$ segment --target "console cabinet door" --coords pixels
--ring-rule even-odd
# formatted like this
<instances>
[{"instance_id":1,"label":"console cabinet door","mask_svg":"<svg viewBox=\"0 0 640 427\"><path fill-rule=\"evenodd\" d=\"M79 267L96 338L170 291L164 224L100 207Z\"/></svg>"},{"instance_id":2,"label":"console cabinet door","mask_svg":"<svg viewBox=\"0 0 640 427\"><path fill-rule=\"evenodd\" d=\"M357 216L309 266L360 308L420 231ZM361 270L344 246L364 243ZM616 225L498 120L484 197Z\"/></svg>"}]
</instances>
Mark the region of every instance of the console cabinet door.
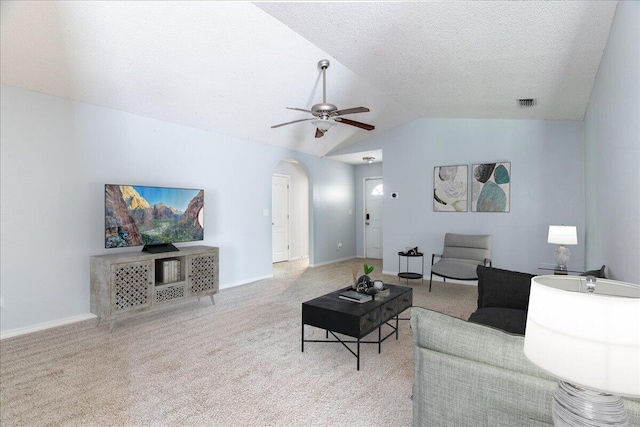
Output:
<instances>
[{"instance_id":1,"label":"console cabinet door","mask_svg":"<svg viewBox=\"0 0 640 427\"><path fill-rule=\"evenodd\" d=\"M212 291L218 291L218 258L216 254L208 253L207 254L188 256L188 269L189 267L188 284L189 290L191 295L198 295L211 294Z\"/></svg>"},{"instance_id":2,"label":"console cabinet door","mask_svg":"<svg viewBox=\"0 0 640 427\"><path fill-rule=\"evenodd\" d=\"M153 261L142 261L138 262L124 263L111 265L111 315L151 306L152 302L153 280Z\"/></svg>"}]
</instances>

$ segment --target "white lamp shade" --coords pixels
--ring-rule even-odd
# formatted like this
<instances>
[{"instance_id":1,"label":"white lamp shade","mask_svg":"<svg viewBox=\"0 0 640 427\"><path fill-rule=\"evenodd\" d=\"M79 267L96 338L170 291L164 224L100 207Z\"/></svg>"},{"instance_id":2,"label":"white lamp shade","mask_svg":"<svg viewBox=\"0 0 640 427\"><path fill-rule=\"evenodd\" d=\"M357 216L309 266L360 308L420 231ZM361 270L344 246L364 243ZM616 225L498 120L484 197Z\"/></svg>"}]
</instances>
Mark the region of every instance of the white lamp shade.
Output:
<instances>
[{"instance_id":1,"label":"white lamp shade","mask_svg":"<svg viewBox=\"0 0 640 427\"><path fill-rule=\"evenodd\" d=\"M524 345L525 356L533 363L552 375L577 386L611 394L640 397L640 286L603 279L597 279L595 293L586 293L586 277L548 276L540 276L532 278Z\"/></svg>"},{"instance_id":2,"label":"white lamp shade","mask_svg":"<svg viewBox=\"0 0 640 427\"><path fill-rule=\"evenodd\" d=\"M548 239L548 243L554 244L567 245L577 245L577 228L574 226L553 225L549 226Z\"/></svg>"}]
</instances>

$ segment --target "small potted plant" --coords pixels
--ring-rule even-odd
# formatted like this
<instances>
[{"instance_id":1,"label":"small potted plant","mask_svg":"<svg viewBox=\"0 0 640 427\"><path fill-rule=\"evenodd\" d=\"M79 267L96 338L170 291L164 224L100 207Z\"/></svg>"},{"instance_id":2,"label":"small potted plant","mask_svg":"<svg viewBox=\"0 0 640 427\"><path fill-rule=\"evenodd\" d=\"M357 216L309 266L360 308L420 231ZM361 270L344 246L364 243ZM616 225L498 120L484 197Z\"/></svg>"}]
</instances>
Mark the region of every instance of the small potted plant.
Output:
<instances>
[{"instance_id":1,"label":"small potted plant","mask_svg":"<svg viewBox=\"0 0 640 427\"><path fill-rule=\"evenodd\" d=\"M356 290L359 292L366 292L370 288L372 288L373 284L372 279L368 276L374 271L374 266L364 263L364 275L360 276L356 282Z\"/></svg>"}]
</instances>

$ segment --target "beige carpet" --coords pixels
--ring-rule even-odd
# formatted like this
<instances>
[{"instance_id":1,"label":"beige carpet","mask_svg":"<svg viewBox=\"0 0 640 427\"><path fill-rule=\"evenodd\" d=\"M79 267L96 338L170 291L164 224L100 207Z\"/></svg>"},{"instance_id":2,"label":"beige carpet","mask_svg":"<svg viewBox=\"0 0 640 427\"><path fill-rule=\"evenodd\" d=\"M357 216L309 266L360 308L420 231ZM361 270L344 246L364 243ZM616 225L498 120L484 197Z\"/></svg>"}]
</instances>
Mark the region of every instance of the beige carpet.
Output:
<instances>
[{"instance_id":1,"label":"beige carpet","mask_svg":"<svg viewBox=\"0 0 640 427\"><path fill-rule=\"evenodd\" d=\"M117 322L111 334L106 326L94 327L95 322L88 321L0 341L0 422L1 426L154 426L177 425L204 426L373 426L409 426L412 422L411 394L413 371L411 332L408 322L401 322L400 341L390 338L383 343L382 354L377 354L377 345L361 345L361 371L356 371L356 359L339 344L306 343L304 353L300 352L301 302L349 285L351 278L351 266L366 260L354 260L308 269L306 260L275 264L274 278L220 291L213 307L208 299L190 302L133 320ZM472 286L434 282L433 291L428 293L428 281L409 281L414 291L414 304L466 319L476 306L477 290ZM381 275L381 261L367 260L377 266L372 276L398 285L398 277ZM324 338L324 332L307 326L307 337Z\"/></svg>"}]
</instances>

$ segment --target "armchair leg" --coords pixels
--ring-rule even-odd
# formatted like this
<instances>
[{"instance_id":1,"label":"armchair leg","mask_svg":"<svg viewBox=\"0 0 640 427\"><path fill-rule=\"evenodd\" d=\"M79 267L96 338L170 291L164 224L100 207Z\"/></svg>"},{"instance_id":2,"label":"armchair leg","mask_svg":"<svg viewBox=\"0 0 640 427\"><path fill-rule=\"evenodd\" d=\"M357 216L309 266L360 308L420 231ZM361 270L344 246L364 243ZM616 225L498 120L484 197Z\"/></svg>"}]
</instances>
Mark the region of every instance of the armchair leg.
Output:
<instances>
[{"instance_id":1,"label":"armchair leg","mask_svg":"<svg viewBox=\"0 0 640 427\"><path fill-rule=\"evenodd\" d=\"M431 292L432 279L433 273L430 274L429 288L429 292Z\"/></svg>"}]
</instances>

